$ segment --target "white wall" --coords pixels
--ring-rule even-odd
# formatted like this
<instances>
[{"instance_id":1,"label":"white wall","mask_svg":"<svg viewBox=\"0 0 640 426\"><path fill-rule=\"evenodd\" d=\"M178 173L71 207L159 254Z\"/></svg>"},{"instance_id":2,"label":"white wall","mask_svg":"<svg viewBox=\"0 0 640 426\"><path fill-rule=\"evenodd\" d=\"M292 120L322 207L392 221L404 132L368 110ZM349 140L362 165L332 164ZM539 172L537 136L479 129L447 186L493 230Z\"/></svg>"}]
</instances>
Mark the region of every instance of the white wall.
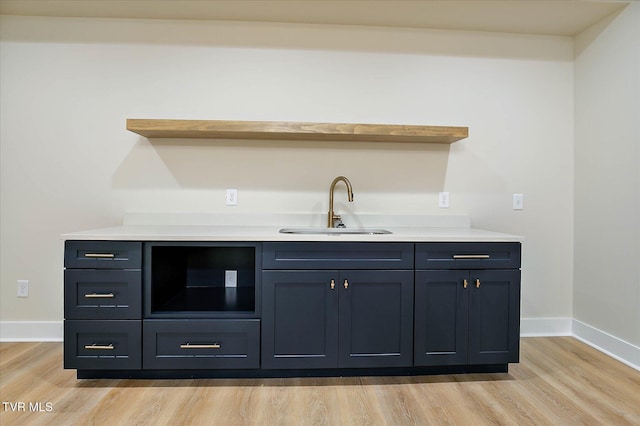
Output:
<instances>
[{"instance_id":1,"label":"white wall","mask_svg":"<svg viewBox=\"0 0 640 426\"><path fill-rule=\"evenodd\" d=\"M585 31L576 39L575 74L575 245L574 317L585 324L640 347L640 4L636 3L625 8L623 12ZM636 363L640 365L639 350Z\"/></svg>"},{"instance_id":2,"label":"white wall","mask_svg":"<svg viewBox=\"0 0 640 426\"><path fill-rule=\"evenodd\" d=\"M572 317L573 248L573 42L571 38L399 29L235 23L6 17L0 23L1 233L1 316L2 321L62 320L62 245L60 233L119 224L125 211L260 212L324 212L327 208L327 189L332 178L343 173L351 179L357 196L350 212L438 214L437 191L451 192L451 213L469 213L474 227L524 235L522 313L525 318L568 318ZM171 118L386 123L470 126L470 137L449 147L407 144L192 141L153 143L125 130L125 118ZM240 205L232 210L224 205L224 188L238 187ZM31 280L31 297L16 299L16 280ZM525 193L524 211L511 209L512 193Z\"/></svg>"}]
</instances>

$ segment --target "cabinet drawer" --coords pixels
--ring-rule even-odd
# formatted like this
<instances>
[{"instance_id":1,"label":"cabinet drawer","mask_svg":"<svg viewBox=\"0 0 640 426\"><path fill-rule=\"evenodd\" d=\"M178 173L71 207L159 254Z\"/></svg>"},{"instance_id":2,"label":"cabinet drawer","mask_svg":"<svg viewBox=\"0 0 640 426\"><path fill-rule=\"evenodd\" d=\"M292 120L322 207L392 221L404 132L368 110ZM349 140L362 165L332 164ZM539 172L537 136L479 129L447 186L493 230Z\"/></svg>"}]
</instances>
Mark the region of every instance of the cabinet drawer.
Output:
<instances>
[{"instance_id":1,"label":"cabinet drawer","mask_svg":"<svg viewBox=\"0 0 640 426\"><path fill-rule=\"evenodd\" d=\"M439 269L515 269L520 268L521 260L521 244L517 242L507 242L503 243L416 243L415 258L415 265L416 269L434 270Z\"/></svg>"},{"instance_id":2,"label":"cabinet drawer","mask_svg":"<svg viewBox=\"0 0 640 426\"><path fill-rule=\"evenodd\" d=\"M138 242L106 241L65 241L65 268L72 268L101 269L140 269L142 258L142 244Z\"/></svg>"},{"instance_id":3,"label":"cabinet drawer","mask_svg":"<svg viewBox=\"0 0 640 426\"><path fill-rule=\"evenodd\" d=\"M414 260L412 243L325 243L321 242L279 243L263 243L263 269L412 269Z\"/></svg>"},{"instance_id":4,"label":"cabinet drawer","mask_svg":"<svg viewBox=\"0 0 640 426\"><path fill-rule=\"evenodd\" d=\"M141 301L142 297L141 282L141 271L131 270L93 270L67 269L64 273L64 306L66 319L141 319Z\"/></svg>"},{"instance_id":5,"label":"cabinet drawer","mask_svg":"<svg viewBox=\"0 0 640 426\"><path fill-rule=\"evenodd\" d=\"M116 321L81 321L75 320L71 321L65 320L64 325L64 368L84 370L106 370L110 369L125 370L136 370L141 368L141 321L130 320Z\"/></svg>"},{"instance_id":6,"label":"cabinet drawer","mask_svg":"<svg viewBox=\"0 0 640 426\"><path fill-rule=\"evenodd\" d=\"M144 356L143 369L226 369L259 368L260 340L260 320L256 319L242 320L204 320L187 319L183 320L143 320L144 338Z\"/></svg>"}]
</instances>

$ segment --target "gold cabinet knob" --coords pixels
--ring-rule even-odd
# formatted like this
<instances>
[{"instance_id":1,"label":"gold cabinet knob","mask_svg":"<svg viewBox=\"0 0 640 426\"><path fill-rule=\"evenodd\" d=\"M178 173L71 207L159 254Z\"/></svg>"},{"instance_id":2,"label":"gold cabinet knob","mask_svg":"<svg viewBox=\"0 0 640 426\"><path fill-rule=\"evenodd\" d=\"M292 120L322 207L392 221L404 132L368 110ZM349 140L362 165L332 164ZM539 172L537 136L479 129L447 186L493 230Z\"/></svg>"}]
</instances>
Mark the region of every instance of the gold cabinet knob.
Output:
<instances>
[{"instance_id":1,"label":"gold cabinet knob","mask_svg":"<svg viewBox=\"0 0 640 426\"><path fill-rule=\"evenodd\" d=\"M479 288L480 286L480 279L476 279L475 285L476 283L476 288Z\"/></svg>"},{"instance_id":2,"label":"gold cabinet knob","mask_svg":"<svg viewBox=\"0 0 640 426\"><path fill-rule=\"evenodd\" d=\"M333 279L331 279L330 283L330 287L332 290L335 289L335 280Z\"/></svg>"},{"instance_id":3,"label":"gold cabinet knob","mask_svg":"<svg viewBox=\"0 0 640 426\"><path fill-rule=\"evenodd\" d=\"M349 284L347 279L345 279L344 281L344 285L343 283L345 289L348 289Z\"/></svg>"},{"instance_id":4,"label":"gold cabinet knob","mask_svg":"<svg viewBox=\"0 0 640 426\"><path fill-rule=\"evenodd\" d=\"M463 281L463 287L465 290L468 286L468 282L465 278Z\"/></svg>"}]
</instances>

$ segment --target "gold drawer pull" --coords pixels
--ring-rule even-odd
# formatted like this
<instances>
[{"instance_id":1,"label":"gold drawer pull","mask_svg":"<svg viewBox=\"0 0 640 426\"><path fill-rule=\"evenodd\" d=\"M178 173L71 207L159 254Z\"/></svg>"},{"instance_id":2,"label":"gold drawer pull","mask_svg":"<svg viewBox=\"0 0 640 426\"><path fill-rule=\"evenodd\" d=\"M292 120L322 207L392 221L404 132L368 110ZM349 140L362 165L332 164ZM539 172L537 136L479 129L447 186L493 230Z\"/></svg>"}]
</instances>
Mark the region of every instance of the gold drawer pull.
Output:
<instances>
[{"instance_id":1,"label":"gold drawer pull","mask_svg":"<svg viewBox=\"0 0 640 426\"><path fill-rule=\"evenodd\" d=\"M485 254L471 254L467 255L453 255L453 259L489 259L491 255Z\"/></svg>"},{"instance_id":2,"label":"gold drawer pull","mask_svg":"<svg viewBox=\"0 0 640 426\"><path fill-rule=\"evenodd\" d=\"M84 257L89 258L108 258L110 259L115 258L115 254L111 253L86 253L85 252Z\"/></svg>"},{"instance_id":3,"label":"gold drawer pull","mask_svg":"<svg viewBox=\"0 0 640 426\"><path fill-rule=\"evenodd\" d=\"M349 285L347 278L346 280L345 278L343 285L345 289L348 289Z\"/></svg>"},{"instance_id":4,"label":"gold drawer pull","mask_svg":"<svg viewBox=\"0 0 640 426\"><path fill-rule=\"evenodd\" d=\"M333 279L331 279L330 283L330 287L332 290L335 289L335 280Z\"/></svg>"},{"instance_id":5,"label":"gold drawer pull","mask_svg":"<svg viewBox=\"0 0 640 426\"><path fill-rule=\"evenodd\" d=\"M468 286L468 282L467 279L464 279L463 282L463 287L465 290Z\"/></svg>"},{"instance_id":6,"label":"gold drawer pull","mask_svg":"<svg viewBox=\"0 0 640 426\"><path fill-rule=\"evenodd\" d=\"M207 344L193 344L188 343L184 344L181 344L180 347L182 349L218 349L222 347L219 343Z\"/></svg>"},{"instance_id":7,"label":"gold drawer pull","mask_svg":"<svg viewBox=\"0 0 640 426\"><path fill-rule=\"evenodd\" d=\"M84 349L91 350L114 350L115 348L113 344L105 345L101 345L94 344L90 345L86 345L85 344Z\"/></svg>"},{"instance_id":8,"label":"gold drawer pull","mask_svg":"<svg viewBox=\"0 0 640 426\"><path fill-rule=\"evenodd\" d=\"M101 294L97 293L94 293L90 294L85 294L84 297L87 298L113 298L115 297L114 293L103 293Z\"/></svg>"},{"instance_id":9,"label":"gold drawer pull","mask_svg":"<svg viewBox=\"0 0 640 426\"><path fill-rule=\"evenodd\" d=\"M476 279L476 288L479 288L480 286L480 279Z\"/></svg>"}]
</instances>

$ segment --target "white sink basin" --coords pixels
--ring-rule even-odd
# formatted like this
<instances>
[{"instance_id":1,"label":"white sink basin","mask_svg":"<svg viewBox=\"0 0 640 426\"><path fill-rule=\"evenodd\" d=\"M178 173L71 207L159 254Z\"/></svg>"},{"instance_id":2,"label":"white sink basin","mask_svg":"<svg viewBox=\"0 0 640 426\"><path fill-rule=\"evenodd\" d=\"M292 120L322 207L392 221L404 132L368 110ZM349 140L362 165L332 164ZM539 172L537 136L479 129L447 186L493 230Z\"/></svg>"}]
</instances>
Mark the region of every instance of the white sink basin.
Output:
<instances>
[{"instance_id":1,"label":"white sink basin","mask_svg":"<svg viewBox=\"0 0 640 426\"><path fill-rule=\"evenodd\" d=\"M313 234L336 235L352 235L356 234L361 235L363 234L368 235L372 235L391 234L392 232L384 229L376 228L337 228L315 227L302 227L300 228L286 228L280 229L279 233L290 234Z\"/></svg>"}]
</instances>

